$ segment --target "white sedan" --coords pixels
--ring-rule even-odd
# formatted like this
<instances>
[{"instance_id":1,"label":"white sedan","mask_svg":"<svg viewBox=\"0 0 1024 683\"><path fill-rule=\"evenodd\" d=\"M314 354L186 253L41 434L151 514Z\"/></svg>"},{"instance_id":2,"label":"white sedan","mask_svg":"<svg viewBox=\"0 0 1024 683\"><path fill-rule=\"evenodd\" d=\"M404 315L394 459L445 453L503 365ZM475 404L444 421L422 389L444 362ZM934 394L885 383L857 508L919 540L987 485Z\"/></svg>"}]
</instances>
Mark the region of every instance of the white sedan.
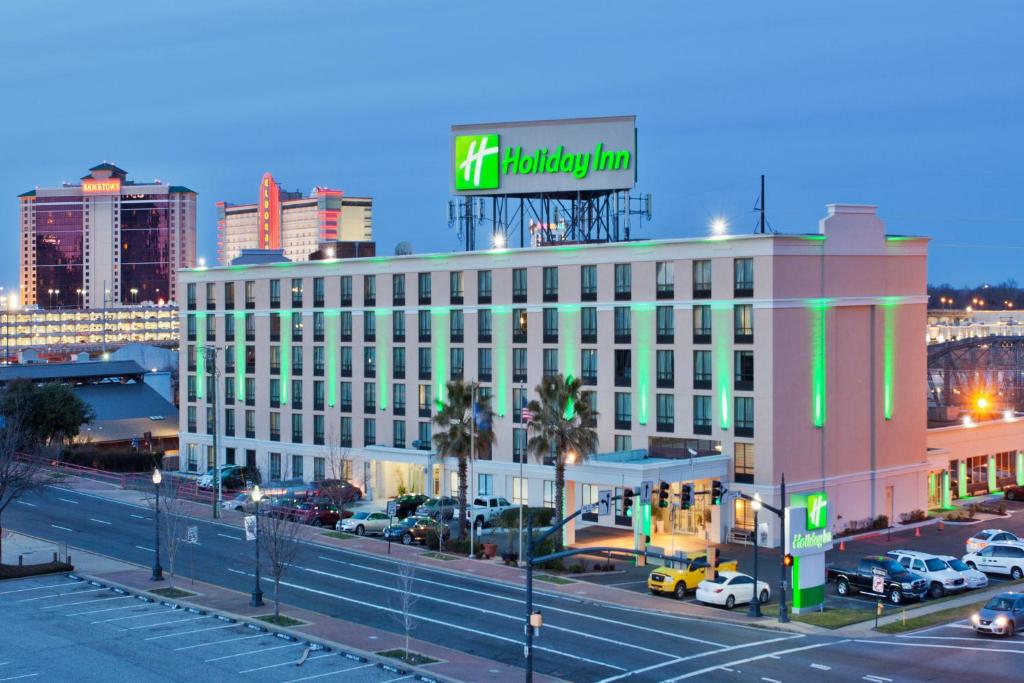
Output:
<instances>
[{"instance_id":1,"label":"white sedan","mask_svg":"<svg viewBox=\"0 0 1024 683\"><path fill-rule=\"evenodd\" d=\"M730 610L737 604L749 603L753 598L754 579L746 574L730 571L719 572L715 579L702 581L698 586L696 592L696 599L706 604L723 605ZM770 598L770 587L765 581L757 581L760 601L765 604Z\"/></svg>"},{"instance_id":2,"label":"white sedan","mask_svg":"<svg viewBox=\"0 0 1024 683\"><path fill-rule=\"evenodd\" d=\"M356 511L352 516L338 521L336 525L336 530L361 535L370 533L375 534L382 534L384 529L389 523L389 519L386 512Z\"/></svg>"}]
</instances>

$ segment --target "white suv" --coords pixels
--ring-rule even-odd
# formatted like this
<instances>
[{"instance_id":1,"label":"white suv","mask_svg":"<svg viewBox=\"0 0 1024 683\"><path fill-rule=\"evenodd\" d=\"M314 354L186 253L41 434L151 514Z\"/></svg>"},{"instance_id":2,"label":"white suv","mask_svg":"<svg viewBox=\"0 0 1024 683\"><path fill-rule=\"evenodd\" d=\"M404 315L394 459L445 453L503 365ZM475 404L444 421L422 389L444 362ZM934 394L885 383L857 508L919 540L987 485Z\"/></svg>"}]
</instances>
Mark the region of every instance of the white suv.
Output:
<instances>
[{"instance_id":1,"label":"white suv","mask_svg":"<svg viewBox=\"0 0 1024 683\"><path fill-rule=\"evenodd\" d=\"M963 576L967 584L968 589L976 589L988 586L988 577L983 572L973 569L968 566L961 560L952 556L938 555L939 558L947 563L951 569Z\"/></svg>"},{"instance_id":2,"label":"white suv","mask_svg":"<svg viewBox=\"0 0 1024 683\"><path fill-rule=\"evenodd\" d=\"M1019 580L1024 577L1024 545L1011 542L990 543L977 552L964 555L962 559L970 567L989 573L1009 574L1013 580Z\"/></svg>"},{"instance_id":3,"label":"white suv","mask_svg":"<svg viewBox=\"0 0 1024 683\"><path fill-rule=\"evenodd\" d=\"M963 576L949 567L945 561L934 555L911 550L893 550L885 554L895 560L911 572L919 575L927 581L929 596L935 599L949 593L957 593L967 589L967 582Z\"/></svg>"},{"instance_id":4,"label":"white suv","mask_svg":"<svg viewBox=\"0 0 1024 683\"><path fill-rule=\"evenodd\" d=\"M976 553L985 547L990 543L999 542L1016 541L1020 540L1016 535L1010 532L998 529L987 529L978 532L966 541L965 553Z\"/></svg>"}]
</instances>

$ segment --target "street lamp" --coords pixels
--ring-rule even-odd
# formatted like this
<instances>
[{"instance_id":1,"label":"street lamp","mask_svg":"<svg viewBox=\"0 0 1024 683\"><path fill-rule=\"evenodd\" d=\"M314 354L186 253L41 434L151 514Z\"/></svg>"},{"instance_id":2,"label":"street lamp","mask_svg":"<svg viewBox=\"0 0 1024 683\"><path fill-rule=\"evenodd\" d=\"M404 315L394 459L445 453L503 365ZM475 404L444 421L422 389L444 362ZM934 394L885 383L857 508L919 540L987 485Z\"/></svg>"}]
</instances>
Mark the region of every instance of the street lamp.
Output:
<instances>
[{"instance_id":1,"label":"street lamp","mask_svg":"<svg viewBox=\"0 0 1024 683\"><path fill-rule=\"evenodd\" d=\"M753 617L762 617L758 592L759 588L758 583L758 538L759 534L758 523L758 514L762 506L762 501L759 493L755 493L750 503L750 505L754 512L754 557L753 586L753 593L748 612L748 616Z\"/></svg>"},{"instance_id":2,"label":"street lamp","mask_svg":"<svg viewBox=\"0 0 1024 683\"><path fill-rule=\"evenodd\" d=\"M158 467L154 467L152 478L156 495L155 504L155 557L151 579L153 581L158 581L163 580L162 569L160 562L160 498L159 498L162 475Z\"/></svg>"},{"instance_id":3,"label":"street lamp","mask_svg":"<svg viewBox=\"0 0 1024 683\"><path fill-rule=\"evenodd\" d=\"M259 607L263 605L263 595L260 582L260 570L259 547L260 543L259 530L259 522L260 516L259 509L259 505L263 495L258 484L253 487L251 497L255 505L255 584L251 596L250 605L254 607Z\"/></svg>"},{"instance_id":4,"label":"street lamp","mask_svg":"<svg viewBox=\"0 0 1024 683\"><path fill-rule=\"evenodd\" d=\"M130 292L132 294L133 300L133 304L137 303L138 288L132 288L131 287Z\"/></svg>"}]
</instances>

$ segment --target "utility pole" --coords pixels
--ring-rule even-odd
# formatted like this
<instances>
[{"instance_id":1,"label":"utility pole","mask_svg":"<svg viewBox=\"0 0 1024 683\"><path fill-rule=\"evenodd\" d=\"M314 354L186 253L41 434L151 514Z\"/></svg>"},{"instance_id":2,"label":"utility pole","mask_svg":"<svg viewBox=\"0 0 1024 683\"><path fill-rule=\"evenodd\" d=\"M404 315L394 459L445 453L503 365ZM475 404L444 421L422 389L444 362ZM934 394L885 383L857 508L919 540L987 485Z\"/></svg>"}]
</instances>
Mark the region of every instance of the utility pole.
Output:
<instances>
[{"instance_id":1,"label":"utility pole","mask_svg":"<svg viewBox=\"0 0 1024 683\"><path fill-rule=\"evenodd\" d=\"M785 476L783 472L781 476L780 493L781 498L780 507L783 513L780 517L781 532L780 537L781 541L780 546L781 551L780 556L781 570L779 595L780 593L779 612L778 619L780 623L784 623L789 622L786 593L787 585L786 568L786 521L785 517L786 501L786 491Z\"/></svg>"},{"instance_id":2,"label":"utility pole","mask_svg":"<svg viewBox=\"0 0 1024 683\"><path fill-rule=\"evenodd\" d=\"M761 173L760 180L760 221L759 232L763 235L766 231L765 195L765 175Z\"/></svg>"},{"instance_id":3,"label":"utility pole","mask_svg":"<svg viewBox=\"0 0 1024 683\"><path fill-rule=\"evenodd\" d=\"M475 461L476 416L476 395L477 389L475 383L471 389L471 438L470 461L470 481L467 487L467 498L472 488L472 481L475 470L473 466ZM470 525L470 543L469 556L473 557L474 541L475 521L472 516L467 514ZM467 501L467 510L468 512L470 503ZM461 519L459 522L461 529Z\"/></svg>"}]
</instances>

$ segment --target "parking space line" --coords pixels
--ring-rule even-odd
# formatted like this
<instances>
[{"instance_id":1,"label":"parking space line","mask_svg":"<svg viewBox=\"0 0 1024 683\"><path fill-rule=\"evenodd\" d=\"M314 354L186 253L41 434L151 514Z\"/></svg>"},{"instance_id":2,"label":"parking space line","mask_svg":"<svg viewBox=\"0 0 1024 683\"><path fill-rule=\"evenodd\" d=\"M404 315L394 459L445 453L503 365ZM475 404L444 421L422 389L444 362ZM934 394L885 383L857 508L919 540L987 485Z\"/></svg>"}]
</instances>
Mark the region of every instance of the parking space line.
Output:
<instances>
[{"instance_id":1,"label":"parking space line","mask_svg":"<svg viewBox=\"0 0 1024 683\"><path fill-rule=\"evenodd\" d=\"M169 633L170 634L163 634L156 636L152 636L144 639L144 641L148 641L170 637L181 636L197 633L234 627L238 624L227 624L225 625L215 626L206 628L196 629L190 631Z\"/></svg>"},{"instance_id":2,"label":"parking space line","mask_svg":"<svg viewBox=\"0 0 1024 683\"><path fill-rule=\"evenodd\" d=\"M56 587L67 587L74 584L68 580L57 584L47 584L42 586L4 591L0 591L0 595L24 592Z\"/></svg>"},{"instance_id":3,"label":"parking space line","mask_svg":"<svg viewBox=\"0 0 1024 683\"><path fill-rule=\"evenodd\" d=\"M288 661L240 671L237 673L242 674L249 673L272 668L283 666L295 665L295 661L291 660ZM312 661L333 655L329 653L321 655L307 658L306 663Z\"/></svg>"},{"instance_id":4,"label":"parking space line","mask_svg":"<svg viewBox=\"0 0 1024 683\"><path fill-rule=\"evenodd\" d=\"M131 605L93 610L65 614L66 617L76 616L120 610L134 608L132 607L142 606L138 604L131 604Z\"/></svg>"},{"instance_id":5,"label":"parking space line","mask_svg":"<svg viewBox=\"0 0 1024 683\"><path fill-rule=\"evenodd\" d=\"M69 532L70 532L74 531L72 529L54 524L50 524L51 527L55 528Z\"/></svg>"},{"instance_id":6,"label":"parking space line","mask_svg":"<svg viewBox=\"0 0 1024 683\"><path fill-rule=\"evenodd\" d=\"M56 499L66 503L78 505L79 503L78 501L70 500L71 499L61 498L59 497Z\"/></svg>"},{"instance_id":7,"label":"parking space line","mask_svg":"<svg viewBox=\"0 0 1024 683\"><path fill-rule=\"evenodd\" d=\"M79 591L69 591L65 593L56 593L52 595L42 596L14 601L16 603L21 603L31 601L64 597L64 596L88 593L92 593L109 590L106 588L98 588Z\"/></svg>"},{"instance_id":8,"label":"parking space line","mask_svg":"<svg viewBox=\"0 0 1024 683\"><path fill-rule=\"evenodd\" d=\"M261 648L254 650L228 655L221 656L205 660L204 663L219 661L236 657L257 654L290 647L295 647L304 644L302 643L288 643L288 644L267 648Z\"/></svg>"},{"instance_id":9,"label":"parking space line","mask_svg":"<svg viewBox=\"0 0 1024 683\"><path fill-rule=\"evenodd\" d=\"M231 535L220 533L218 531L217 535L221 537L227 538L232 540L241 541L241 538L236 535Z\"/></svg>"},{"instance_id":10,"label":"parking space line","mask_svg":"<svg viewBox=\"0 0 1024 683\"><path fill-rule=\"evenodd\" d=\"M135 546L135 548L143 550L149 552L155 552L153 548L146 547L138 545Z\"/></svg>"},{"instance_id":11,"label":"parking space line","mask_svg":"<svg viewBox=\"0 0 1024 683\"><path fill-rule=\"evenodd\" d=\"M114 597L96 598L90 600L46 606L39 609L43 610L59 609L70 606L85 604L122 599L132 598L134 596L112 596Z\"/></svg>"},{"instance_id":12,"label":"parking space line","mask_svg":"<svg viewBox=\"0 0 1024 683\"><path fill-rule=\"evenodd\" d=\"M409 675L402 676L398 678L388 679L390 680L383 682L386 683L395 683L398 681L404 680L409 678L413 676L411 674Z\"/></svg>"},{"instance_id":13,"label":"parking space line","mask_svg":"<svg viewBox=\"0 0 1024 683\"><path fill-rule=\"evenodd\" d=\"M359 666L347 668L329 672L298 678L288 680L282 683L296 683L300 681L303 681L346 673L369 667L375 666L376 665L371 663Z\"/></svg>"},{"instance_id":14,"label":"parking space line","mask_svg":"<svg viewBox=\"0 0 1024 683\"><path fill-rule=\"evenodd\" d=\"M161 610L149 609L142 613L123 617L119 617L91 622L92 624L107 623L117 621L144 617L164 614L165 612ZM153 605L144 605L148 607Z\"/></svg>"},{"instance_id":15,"label":"parking space line","mask_svg":"<svg viewBox=\"0 0 1024 683\"><path fill-rule=\"evenodd\" d=\"M144 520L148 520L150 519L146 517L141 515L133 514L128 515L133 518Z\"/></svg>"},{"instance_id":16,"label":"parking space line","mask_svg":"<svg viewBox=\"0 0 1024 683\"><path fill-rule=\"evenodd\" d=\"M233 642L237 641L263 637L268 634L261 634L241 636L241 637L227 639L203 643L196 644L174 648L174 651L178 651L192 649L214 645L219 645L223 643ZM239 624L233 624L236 626Z\"/></svg>"},{"instance_id":17,"label":"parking space line","mask_svg":"<svg viewBox=\"0 0 1024 683\"><path fill-rule=\"evenodd\" d=\"M207 616L198 616L190 618L175 620L164 622L160 622L153 624L146 624L141 626L131 627L123 630L138 630L146 628L152 628L165 625L188 622L208 618Z\"/></svg>"}]
</instances>

